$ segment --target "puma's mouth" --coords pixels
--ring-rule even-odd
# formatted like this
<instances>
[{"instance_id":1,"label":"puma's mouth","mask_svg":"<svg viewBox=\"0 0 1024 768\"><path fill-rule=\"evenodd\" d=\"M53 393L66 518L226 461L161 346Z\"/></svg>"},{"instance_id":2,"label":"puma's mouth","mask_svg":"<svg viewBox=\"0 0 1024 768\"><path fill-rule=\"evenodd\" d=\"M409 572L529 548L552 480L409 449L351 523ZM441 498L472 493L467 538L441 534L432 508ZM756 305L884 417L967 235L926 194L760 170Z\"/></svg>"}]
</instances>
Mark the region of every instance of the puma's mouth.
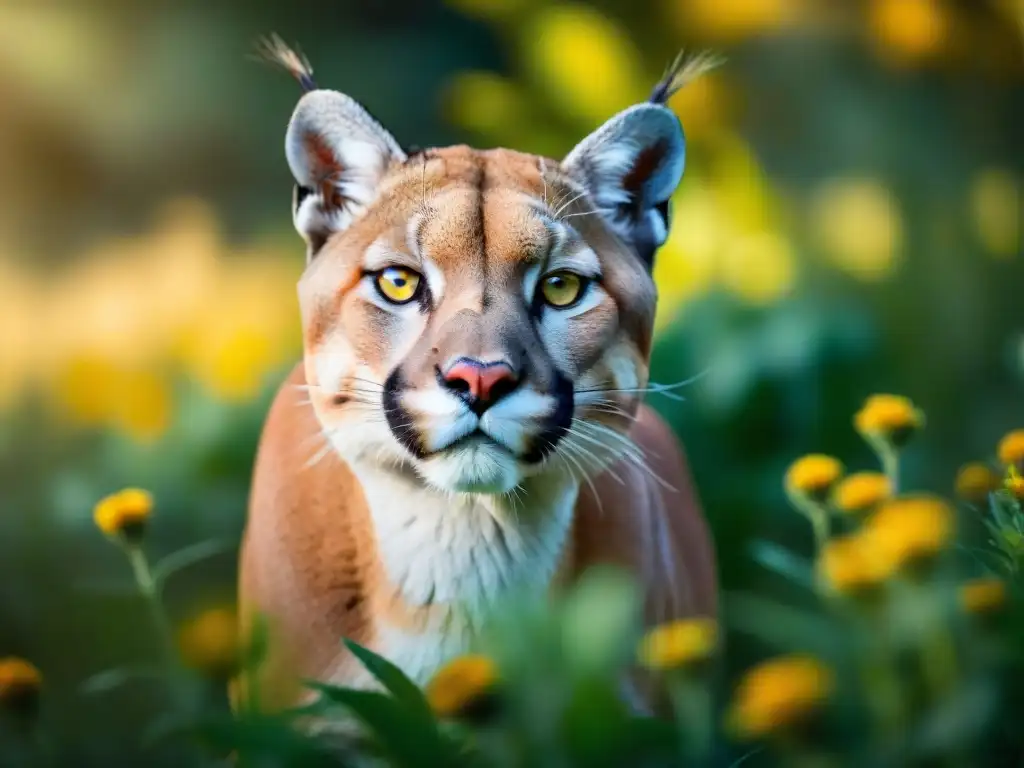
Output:
<instances>
[{"instance_id":1,"label":"puma's mouth","mask_svg":"<svg viewBox=\"0 0 1024 768\"><path fill-rule=\"evenodd\" d=\"M475 431L420 460L418 465L421 475L435 486L447 491L471 493L508 493L522 480L520 461L513 452L501 443L481 430Z\"/></svg>"}]
</instances>

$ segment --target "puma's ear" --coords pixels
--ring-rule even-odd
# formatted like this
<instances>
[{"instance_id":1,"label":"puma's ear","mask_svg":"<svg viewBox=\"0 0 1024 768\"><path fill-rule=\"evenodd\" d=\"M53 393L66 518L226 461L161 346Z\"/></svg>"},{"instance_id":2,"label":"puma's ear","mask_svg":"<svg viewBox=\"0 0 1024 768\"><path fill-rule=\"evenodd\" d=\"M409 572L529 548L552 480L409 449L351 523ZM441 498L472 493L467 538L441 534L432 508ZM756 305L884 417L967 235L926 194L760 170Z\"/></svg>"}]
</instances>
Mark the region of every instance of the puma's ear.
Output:
<instances>
[{"instance_id":1,"label":"puma's ear","mask_svg":"<svg viewBox=\"0 0 1024 768\"><path fill-rule=\"evenodd\" d=\"M341 93L328 90L311 90L300 99L289 124L285 143L286 157L297 184L293 201L293 215L296 228L308 243L311 258L330 235L345 228L376 198L379 184L391 163L406 161L406 157L396 140L356 101Z\"/></svg>"},{"instance_id":2,"label":"puma's ear","mask_svg":"<svg viewBox=\"0 0 1024 768\"><path fill-rule=\"evenodd\" d=\"M584 186L600 210L601 214L617 235L634 248L645 263L652 264L654 251L666 241L668 230L668 202L682 176L685 157L685 141L680 121L673 112L661 105L647 103L631 107L615 116L576 146L563 162L563 168Z\"/></svg>"},{"instance_id":3,"label":"puma's ear","mask_svg":"<svg viewBox=\"0 0 1024 768\"><path fill-rule=\"evenodd\" d=\"M648 266L652 265L654 253L667 239L669 224L669 201L681 179L685 162L686 143L679 118L664 105L676 91L720 63L720 58L706 53L690 57L679 55L653 90L648 102L630 107L612 118L576 146L563 162L563 168L583 185L599 208L605 220L618 235L633 248Z\"/></svg>"}]
</instances>

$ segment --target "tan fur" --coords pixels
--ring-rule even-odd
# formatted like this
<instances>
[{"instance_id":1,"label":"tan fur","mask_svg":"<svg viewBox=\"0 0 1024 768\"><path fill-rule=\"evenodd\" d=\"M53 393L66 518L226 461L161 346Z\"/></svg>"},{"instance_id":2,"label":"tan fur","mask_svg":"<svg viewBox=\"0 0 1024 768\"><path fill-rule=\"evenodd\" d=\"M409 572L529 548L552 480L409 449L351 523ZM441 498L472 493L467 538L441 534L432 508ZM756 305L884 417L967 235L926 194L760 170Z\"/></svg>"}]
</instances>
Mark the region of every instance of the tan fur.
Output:
<instances>
[{"instance_id":1,"label":"tan fur","mask_svg":"<svg viewBox=\"0 0 1024 768\"><path fill-rule=\"evenodd\" d=\"M452 146L389 166L374 201L314 255L299 287L306 356L282 387L268 416L258 453L241 559L240 598L244 622L261 613L269 620L271 651L257 681L262 705L274 709L303 701L302 678L359 686L373 685L339 642L345 636L391 658L422 684L445 658L467 649L486 609L517 587L543 594L573 583L586 568L598 563L617 563L637 576L644 590L647 623L716 612L715 556L682 453L671 432L635 392L645 387L656 292L647 270L602 221L579 186L552 161L506 150L481 151ZM455 458L428 453L451 421L430 411L447 403L435 379L447 362L460 356L507 362L526 377L516 395L519 411L485 423L526 452L537 448L555 380L565 376L576 389L573 429L541 463L527 464L485 444ZM551 257L600 264L601 281L585 311L533 317L523 294L524 281ZM430 310L382 308L370 294L363 271L377 268L374 258L414 268L437 289ZM418 460L390 434L381 408L381 386L399 368L404 386L400 396L410 442L428 452ZM502 466L487 476L497 491L453 492L444 485L464 473L478 466Z\"/></svg>"}]
</instances>

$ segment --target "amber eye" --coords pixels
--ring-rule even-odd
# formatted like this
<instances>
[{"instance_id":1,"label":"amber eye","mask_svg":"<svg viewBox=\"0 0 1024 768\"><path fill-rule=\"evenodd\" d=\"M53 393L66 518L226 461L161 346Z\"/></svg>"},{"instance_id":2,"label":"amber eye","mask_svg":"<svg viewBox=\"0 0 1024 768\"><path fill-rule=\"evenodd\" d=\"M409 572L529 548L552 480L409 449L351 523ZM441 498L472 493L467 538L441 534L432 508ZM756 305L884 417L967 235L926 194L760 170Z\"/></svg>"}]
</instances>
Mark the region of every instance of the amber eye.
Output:
<instances>
[{"instance_id":1,"label":"amber eye","mask_svg":"<svg viewBox=\"0 0 1024 768\"><path fill-rule=\"evenodd\" d=\"M585 279L579 275L566 271L559 271L548 275L542 279L541 292L544 300L548 305L558 308L566 308L572 305L583 295L586 284Z\"/></svg>"},{"instance_id":2,"label":"amber eye","mask_svg":"<svg viewBox=\"0 0 1024 768\"><path fill-rule=\"evenodd\" d=\"M412 300L417 294L421 278L419 274L407 269L399 267L389 267L378 273L375 282L378 292L388 301L395 304L405 304Z\"/></svg>"}]
</instances>

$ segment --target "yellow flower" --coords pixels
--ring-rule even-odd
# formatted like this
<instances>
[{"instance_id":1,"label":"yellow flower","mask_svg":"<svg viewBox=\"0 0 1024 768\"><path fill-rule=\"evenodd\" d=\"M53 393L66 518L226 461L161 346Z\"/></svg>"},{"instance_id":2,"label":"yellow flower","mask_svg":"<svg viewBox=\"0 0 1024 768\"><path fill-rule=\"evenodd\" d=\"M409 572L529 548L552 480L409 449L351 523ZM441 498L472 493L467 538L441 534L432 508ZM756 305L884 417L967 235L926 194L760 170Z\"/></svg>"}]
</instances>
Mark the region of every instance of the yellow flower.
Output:
<instances>
[{"instance_id":1,"label":"yellow flower","mask_svg":"<svg viewBox=\"0 0 1024 768\"><path fill-rule=\"evenodd\" d=\"M466 713L487 698L494 688L498 680L497 667L491 659L482 655L464 655L451 661L439 670L426 686L425 693L432 709L439 717L453 717Z\"/></svg>"},{"instance_id":2,"label":"yellow flower","mask_svg":"<svg viewBox=\"0 0 1024 768\"><path fill-rule=\"evenodd\" d=\"M453 122L465 129L488 136L502 136L515 122L517 117L527 113L529 109L528 101L517 84L507 78L491 72L466 71L458 74L448 88L447 101L448 111Z\"/></svg>"},{"instance_id":3,"label":"yellow flower","mask_svg":"<svg viewBox=\"0 0 1024 768\"><path fill-rule=\"evenodd\" d=\"M966 501L977 504L985 502L990 492L998 488L1000 483L1000 478L991 468L984 464L976 462L965 465L958 472L955 483L956 495Z\"/></svg>"},{"instance_id":4,"label":"yellow flower","mask_svg":"<svg viewBox=\"0 0 1024 768\"><path fill-rule=\"evenodd\" d=\"M833 457L821 454L811 454L803 457L794 462L787 471L785 482L786 487L791 493L819 498L824 498L842 475L844 470L842 464Z\"/></svg>"},{"instance_id":5,"label":"yellow flower","mask_svg":"<svg viewBox=\"0 0 1024 768\"><path fill-rule=\"evenodd\" d=\"M950 506L941 499L925 496L908 496L886 502L867 522L862 534L869 537L870 545L895 570L938 554L948 543L953 534L954 516Z\"/></svg>"},{"instance_id":6,"label":"yellow flower","mask_svg":"<svg viewBox=\"0 0 1024 768\"><path fill-rule=\"evenodd\" d=\"M651 83L641 67L641 56L630 36L610 17L586 4L544 4L521 29L523 55L535 79L548 90L553 101L568 117L598 124L617 111L645 97Z\"/></svg>"},{"instance_id":7,"label":"yellow flower","mask_svg":"<svg viewBox=\"0 0 1024 768\"><path fill-rule=\"evenodd\" d=\"M113 418L118 427L139 443L149 443L154 441L164 433L169 425L173 406L170 387L164 377L152 371L137 370L125 372L118 383L118 404Z\"/></svg>"},{"instance_id":8,"label":"yellow flower","mask_svg":"<svg viewBox=\"0 0 1024 768\"><path fill-rule=\"evenodd\" d=\"M1008 466L1012 465L1016 466L1019 470L1024 471L1024 429L1017 429L1006 434L1001 440L997 449L998 458L1001 463Z\"/></svg>"},{"instance_id":9,"label":"yellow flower","mask_svg":"<svg viewBox=\"0 0 1024 768\"><path fill-rule=\"evenodd\" d=\"M680 667L707 659L714 651L717 640L717 626L714 620L707 618L684 619L653 628L642 639L639 650L639 657L642 664L651 669L662 670Z\"/></svg>"},{"instance_id":10,"label":"yellow flower","mask_svg":"<svg viewBox=\"0 0 1024 768\"><path fill-rule=\"evenodd\" d=\"M907 397L888 394L878 394L870 396L854 418L854 424L859 433L868 438L878 438L886 440L898 446L906 442L912 433L924 425L924 416Z\"/></svg>"},{"instance_id":11,"label":"yellow flower","mask_svg":"<svg viewBox=\"0 0 1024 768\"><path fill-rule=\"evenodd\" d=\"M722 254L719 266L723 285L751 305L770 305L783 298L792 288L796 278L797 268L792 244L778 232L763 231L734 237Z\"/></svg>"},{"instance_id":12,"label":"yellow flower","mask_svg":"<svg viewBox=\"0 0 1024 768\"><path fill-rule=\"evenodd\" d=\"M818 572L828 587L842 593L856 593L879 585L892 575L892 559L881 556L874 548L872 540L861 533L830 539L822 549L818 563Z\"/></svg>"},{"instance_id":13,"label":"yellow flower","mask_svg":"<svg viewBox=\"0 0 1024 768\"><path fill-rule=\"evenodd\" d=\"M227 680L237 672L240 661L240 646L237 614L231 608L215 608L204 611L182 627L178 634L178 644L183 659L188 666L201 672L211 678L219 680Z\"/></svg>"},{"instance_id":14,"label":"yellow flower","mask_svg":"<svg viewBox=\"0 0 1024 768\"><path fill-rule=\"evenodd\" d=\"M866 512L892 496L892 485L890 479L884 474L877 472L860 472L849 476L840 482L835 489L833 496L834 502L837 507L845 512L856 513Z\"/></svg>"},{"instance_id":15,"label":"yellow flower","mask_svg":"<svg viewBox=\"0 0 1024 768\"><path fill-rule=\"evenodd\" d=\"M764 736L796 724L817 709L829 696L834 686L834 676L830 669L812 656L798 654L769 660L749 671L741 681L735 693L727 718L729 729L741 738L748 739Z\"/></svg>"},{"instance_id":16,"label":"yellow flower","mask_svg":"<svg viewBox=\"0 0 1024 768\"><path fill-rule=\"evenodd\" d=\"M1024 501L1024 479L1013 464L1009 469L1005 484L1006 489L1019 501Z\"/></svg>"},{"instance_id":17,"label":"yellow flower","mask_svg":"<svg viewBox=\"0 0 1024 768\"><path fill-rule=\"evenodd\" d=\"M152 442L165 431L170 421L172 402L170 388L164 377L151 370L123 366L113 360L97 354L76 354L61 366L53 383L53 396L71 420L84 426L116 426L138 442Z\"/></svg>"},{"instance_id":18,"label":"yellow flower","mask_svg":"<svg viewBox=\"0 0 1024 768\"><path fill-rule=\"evenodd\" d=\"M872 0L868 12L868 22L870 30L884 55L899 62L910 62L922 59L933 54L940 49L949 33L949 19L939 0Z\"/></svg>"},{"instance_id":19,"label":"yellow flower","mask_svg":"<svg viewBox=\"0 0 1024 768\"><path fill-rule=\"evenodd\" d=\"M111 537L122 537L130 541L137 540L141 535L153 509L153 497L146 491L135 488L128 488L106 497L96 504L94 511L94 521L102 532Z\"/></svg>"},{"instance_id":20,"label":"yellow flower","mask_svg":"<svg viewBox=\"0 0 1024 768\"><path fill-rule=\"evenodd\" d=\"M30 714L37 704L39 692L42 684L42 677L38 669L26 660L14 657L0 658L0 708L23 714Z\"/></svg>"},{"instance_id":21,"label":"yellow flower","mask_svg":"<svg viewBox=\"0 0 1024 768\"><path fill-rule=\"evenodd\" d=\"M999 609L1005 604L1007 595L1005 583L1000 579L992 577L985 577L972 580L962 585L959 590L959 600L964 610L969 613L976 614L990 613Z\"/></svg>"},{"instance_id":22,"label":"yellow flower","mask_svg":"<svg viewBox=\"0 0 1024 768\"><path fill-rule=\"evenodd\" d=\"M671 15L679 30L690 36L696 34L703 39L723 43L734 43L755 36L772 33L797 21L800 3L793 0L731 0L725 3L714 0L687 0L683 2L677 0L667 5L666 12Z\"/></svg>"},{"instance_id":23,"label":"yellow flower","mask_svg":"<svg viewBox=\"0 0 1024 768\"><path fill-rule=\"evenodd\" d=\"M904 237L903 224L899 207L891 191L879 180L869 177L841 177L826 181L815 193L810 210L811 223L814 233L824 252L835 266L863 282L879 282L894 271L900 261Z\"/></svg>"}]
</instances>

